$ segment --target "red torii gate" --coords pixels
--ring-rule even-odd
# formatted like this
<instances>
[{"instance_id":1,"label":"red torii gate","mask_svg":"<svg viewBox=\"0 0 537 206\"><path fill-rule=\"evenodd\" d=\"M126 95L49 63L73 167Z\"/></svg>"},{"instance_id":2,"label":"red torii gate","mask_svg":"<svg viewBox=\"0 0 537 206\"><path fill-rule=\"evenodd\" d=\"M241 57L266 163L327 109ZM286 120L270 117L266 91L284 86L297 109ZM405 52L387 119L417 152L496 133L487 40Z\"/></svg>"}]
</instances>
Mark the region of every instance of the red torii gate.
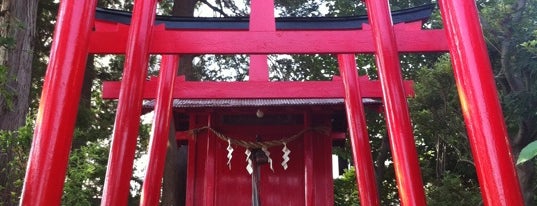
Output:
<instances>
[{"instance_id":1,"label":"red torii gate","mask_svg":"<svg viewBox=\"0 0 537 206\"><path fill-rule=\"evenodd\" d=\"M102 201L102 205L125 205L128 195L145 82L148 53L163 54L211 53L244 53L251 54L250 82L229 84L228 88L241 88L258 89L269 85L278 87L277 83L267 82L266 54L283 53L338 53L344 93L329 94L345 98L354 159L357 170L361 203L365 205L379 205L361 101L363 93L359 88L366 83L358 78L355 69L353 53L376 53L380 82L398 187L402 205L426 205L425 199L399 63L398 52L437 51L450 51L453 62L455 76L485 205L523 205L509 146L507 135L488 57L474 1L460 0L440 0L439 3L445 26L445 30L419 30L411 25L399 28L393 25L387 0L366 0L371 27L362 30L294 31L275 31L273 1L253 0L249 31L175 31L154 27L156 0L135 0L131 26L114 28L94 21L96 0L61 0L48 70L46 74L24 186L21 205L59 205L61 198L78 105L86 58L89 53L126 53L125 69L119 95L119 101L111 150ZM173 67L177 64L177 58L166 54L157 93L156 115L150 149L150 153L155 156L155 171L149 170L143 188L142 205L154 205L158 200L162 167L162 149L169 126L170 104L176 92ZM234 94L241 98L291 98L296 96L280 96L274 93L264 96L257 96L246 92ZM329 97L324 93L314 94L305 92L311 97ZM306 199L306 205L315 205L312 199ZM200 87L192 84L190 89Z\"/></svg>"}]
</instances>

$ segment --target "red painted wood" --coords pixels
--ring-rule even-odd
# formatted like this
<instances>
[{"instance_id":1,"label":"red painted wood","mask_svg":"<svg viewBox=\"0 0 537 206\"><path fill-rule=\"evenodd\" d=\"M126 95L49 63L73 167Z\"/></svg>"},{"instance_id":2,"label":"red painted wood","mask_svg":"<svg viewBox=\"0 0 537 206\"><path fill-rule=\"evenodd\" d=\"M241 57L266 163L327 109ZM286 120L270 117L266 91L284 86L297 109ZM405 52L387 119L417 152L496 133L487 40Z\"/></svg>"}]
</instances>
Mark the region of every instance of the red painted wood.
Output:
<instances>
[{"instance_id":1,"label":"red painted wood","mask_svg":"<svg viewBox=\"0 0 537 206\"><path fill-rule=\"evenodd\" d=\"M112 22L104 21L96 19L94 22L94 29L93 33L95 33L95 31L106 32L113 32L124 31L128 31L128 29L129 25L116 23L117 22ZM123 33L125 36L125 40L127 37L127 32ZM118 28L121 27L123 28Z\"/></svg>"},{"instance_id":2,"label":"red painted wood","mask_svg":"<svg viewBox=\"0 0 537 206\"><path fill-rule=\"evenodd\" d=\"M197 137L206 135L205 131L201 131L198 135L193 136L189 135L188 138L187 176L186 183L186 195L185 206L194 206L195 198L198 196L194 194L198 191L200 187L195 185L197 178L199 178L197 171L198 171L198 164L195 162L198 158L196 154L198 153L198 145L202 145L202 143L198 143L198 139ZM200 114L190 113L189 122L190 130L200 128L208 124L207 120L208 116L204 114ZM206 120L200 123L200 119Z\"/></svg>"},{"instance_id":3,"label":"red painted wood","mask_svg":"<svg viewBox=\"0 0 537 206\"><path fill-rule=\"evenodd\" d=\"M233 98L345 98L343 83L339 77L334 77L334 81L317 81L295 82L187 82L176 79L173 97L178 99L183 98L187 99L194 98L208 98L212 99ZM359 79L361 96L366 98L382 98L382 93L381 87L379 81L369 80L365 76ZM116 99L118 96L121 82L104 82L103 87L103 98L108 99ZM152 80L145 83L143 90L143 97L146 99L155 99L157 87L156 81ZM404 81L405 96L413 96L414 94L411 81Z\"/></svg>"},{"instance_id":4,"label":"red painted wood","mask_svg":"<svg viewBox=\"0 0 537 206\"><path fill-rule=\"evenodd\" d=\"M268 165L261 165L261 175L260 188L262 205L305 205L305 165L304 161L305 155L303 142L305 137L309 137L312 144L312 166L309 172L316 187L312 189L312 201L317 205L333 205L333 198L331 166L331 137L324 134L314 132L287 144L291 151L290 157L289 168L284 171L281 165L282 157L282 147L269 148L273 162L274 172L270 170ZM193 187L187 187L187 194L194 194L194 205L203 205L202 203L211 194L214 199L210 201L214 205L225 206L229 205L240 206L251 206L251 176L247 173L244 148L234 145L234 149L231 170L227 167L227 142L221 140L204 130L197 135L195 147L195 161L187 163L190 170L194 166ZM262 140L269 140L278 139L296 134L304 128L303 124L295 125L226 125L219 121L222 114L238 114L234 112L227 113L213 113L214 120L210 126L227 136L253 141L258 134ZM330 115L318 116L313 115L309 121L324 122L310 125L314 127L330 125ZM199 128L207 125L207 121L198 121L191 127ZM213 141L213 149L208 149L208 141ZM213 171L213 176L206 175L207 170ZM211 189L214 185L214 193L207 194ZM207 156L214 159L209 161ZM213 180L213 184L206 182Z\"/></svg>"},{"instance_id":5,"label":"red painted wood","mask_svg":"<svg viewBox=\"0 0 537 206\"><path fill-rule=\"evenodd\" d=\"M315 186L313 191L314 191L315 204L323 206L334 206L334 197L332 173L332 140L332 136L329 138L324 137L324 134L316 133L311 133L312 142L313 150L314 150L313 155L313 166ZM312 125L325 127L330 129L332 122L332 115L322 115L311 113L311 119Z\"/></svg>"},{"instance_id":6,"label":"red painted wood","mask_svg":"<svg viewBox=\"0 0 537 206\"><path fill-rule=\"evenodd\" d=\"M345 103L346 113L350 137L351 147L355 168L356 166L356 177L357 179L361 205L370 206L376 206L380 205L379 195L377 188L374 168L371 150L369 143L369 137L368 135L364 107L363 109L362 96L360 90L361 86L359 80L354 54L339 54L338 59L340 70L345 87Z\"/></svg>"},{"instance_id":7,"label":"red painted wood","mask_svg":"<svg viewBox=\"0 0 537 206\"><path fill-rule=\"evenodd\" d=\"M142 193L140 205L151 206L159 204L160 196L160 192L162 185L162 180L165 165L168 140L170 133L170 122L172 117L173 99L173 84L175 80L176 73L179 63L179 56L175 55L164 55L161 62L159 83L157 93L158 98L156 100L154 117L148 152L149 156L148 165L142 189Z\"/></svg>"},{"instance_id":8,"label":"red painted wood","mask_svg":"<svg viewBox=\"0 0 537 206\"><path fill-rule=\"evenodd\" d=\"M176 140L179 141L187 141L191 139L192 138L188 132L180 131L181 132L176 132Z\"/></svg>"},{"instance_id":9,"label":"red painted wood","mask_svg":"<svg viewBox=\"0 0 537 206\"><path fill-rule=\"evenodd\" d=\"M149 37L155 17L156 9L156 0L139 0L134 3L132 23L129 30L128 45L126 54L123 78L123 83L119 95L119 99L114 128L113 136L105 180L101 205L105 206L114 205L127 205L131 178L139 126L141 111L143 90L147 71L149 53L148 52L150 40Z\"/></svg>"},{"instance_id":10,"label":"red painted wood","mask_svg":"<svg viewBox=\"0 0 537 206\"><path fill-rule=\"evenodd\" d=\"M201 151L205 153L204 158L200 160L203 161L205 165L205 169L202 173L204 181L203 185L199 185L203 187L204 196L199 203L204 206L212 206L217 204L215 194L216 196L216 188L218 185L216 181L217 176L216 165L217 156L216 154L217 140L215 134L211 133L207 133L207 141L206 145L203 145ZM212 127L216 123L216 118L213 114L209 114L208 119L208 126ZM228 187L227 190L228 190L232 187ZM196 156L201 156L200 154Z\"/></svg>"},{"instance_id":11,"label":"red painted wood","mask_svg":"<svg viewBox=\"0 0 537 206\"><path fill-rule=\"evenodd\" d=\"M453 61L454 71L464 117L470 142L484 202L485 205L524 205L508 141L508 137L496 88L487 49L481 29L475 1L440 0L439 3L450 45L450 53Z\"/></svg>"},{"instance_id":12,"label":"red painted wood","mask_svg":"<svg viewBox=\"0 0 537 206\"><path fill-rule=\"evenodd\" d=\"M269 81L269 77L268 60L267 55L262 54L260 55L251 55L249 56L250 64L248 76L249 77L248 81L267 82Z\"/></svg>"},{"instance_id":13,"label":"red painted wood","mask_svg":"<svg viewBox=\"0 0 537 206\"><path fill-rule=\"evenodd\" d=\"M274 0L251 0L251 12L249 20L250 20L249 31L275 31L276 27L274 15Z\"/></svg>"},{"instance_id":14,"label":"red painted wood","mask_svg":"<svg viewBox=\"0 0 537 206\"><path fill-rule=\"evenodd\" d=\"M286 54L301 53L305 54L326 53L371 53L375 52L371 31L367 30L317 31L261 31L257 32L241 31L187 31L158 29L153 32L150 52L156 54L176 54L181 53L198 54ZM395 25L395 32L397 40L397 46L400 52L444 52L449 51L444 30L417 30L410 24ZM114 30L94 31L91 36L90 53L101 54L119 54L124 53L126 48L127 30L124 26L119 26Z\"/></svg>"},{"instance_id":15,"label":"red painted wood","mask_svg":"<svg viewBox=\"0 0 537 206\"><path fill-rule=\"evenodd\" d=\"M304 164L304 181L305 205L310 206L319 205L315 201L315 194L314 190L316 186L316 183L314 175L316 171L314 171L314 155L313 140L313 136L310 132L304 135L303 142ZM311 117L309 113L305 111L304 116L304 128L311 127Z\"/></svg>"},{"instance_id":16,"label":"red painted wood","mask_svg":"<svg viewBox=\"0 0 537 206\"><path fill-rule=\"evenodd\" d=\"M413 205L422 206L426 205L425 195L421 178L420 169L412 131L412 127L409 114L399 61L399 54L389 8L388 0L366 0L367 11L372 28L376 50L376 60L379 72L379 76L383 90L385 114L396 176L398 188L400 196L401 204L405 206Z\"/></svg>"},{"instance_id":17,"label":"red painted wood","mask_svg":"<svg viewBox=\"0 0 537 206\"><path fill-rule=\"evenodd\" d=\"M188 162L188 167L195 167L195 173L191 175L194 176L194 182L193 187L187 188L187 194L194 194L193 202L189 205L203 206L207 206L204 202L205 199L206 181L214 181L214 179L206 179L205 177L207 162L207 156L211 154L208 149L209 145L209 133L205 130L199 132L195 138L196 143L194 147L195 147L196 153L194 156L195 160L194 162ZM204 117L205 123L196 124L195 128L199 128L208 125L208 117ZM193 192L189 192L189 190L193 190ZM191 176L190 174L187 176Z\"/></svg>"},{"instance_id":18,"label":"red painted wood","mask_svg":"<svg viewBox=\"0 0 537 206\"><path fill-rule=\"evenodd\" d=\"M276 28L274 16L274 0L251 0L251 9L249 31L255 32L264 31L275 31ZM269 81L269 71L267 61L267 54L251 54L250 58L249 81Z\"/></svg>"},{"instance_id":19,"label":"red painted wood","mask_svg":"<svg viewBox=\"0 0 537 206\"><path fill-rule=\"evenodd\" d=\"M186 192L185 205L188 206L193 206L195 194L194 195L195 182L194 182L196 167L192 166L196 159L196 139L192 138L191 137L188 141L188 154L187 163L187 167Z\"/></svg>"},{"instance_id":20,"label":"red painted wood","mask_svg":"<svg viewBox=\"0 0 537 206\"><path fill-rule=\"evenodd\" d=\"M190 141L192 138L191 134L187 132L179 131L181 132L176 132L175 136L177 141ZM331 134L330 132L330 137L331 141L344 141L346 138L346 134L342 132L332 132Z\"/></svg>"},{"instance_id":21,"label":"red painted wood","mask_svg":"<svg viewBox=\"0 0 537 206\"><path fill-rule=\"evenodd\" d=\"M346 133L342 132L332 132L330 135L332 140L337 141L341 141L346 139Z\"/></svg>"},{"instance_id":22,"label":"red painted wood","mask_svg":"<svg viewBox=\"0 0 537 206\"><path fill-rule=\"evenodd\" d=\"M36 206L43 205L60 205L62 193L74 129L87 56L89 34L94 20L95 0L67 0L61 1L58 14L50 56L50 62L47 69L37 117L31 150L29 156L20 205Z\"/></svg>"}]
</instances>

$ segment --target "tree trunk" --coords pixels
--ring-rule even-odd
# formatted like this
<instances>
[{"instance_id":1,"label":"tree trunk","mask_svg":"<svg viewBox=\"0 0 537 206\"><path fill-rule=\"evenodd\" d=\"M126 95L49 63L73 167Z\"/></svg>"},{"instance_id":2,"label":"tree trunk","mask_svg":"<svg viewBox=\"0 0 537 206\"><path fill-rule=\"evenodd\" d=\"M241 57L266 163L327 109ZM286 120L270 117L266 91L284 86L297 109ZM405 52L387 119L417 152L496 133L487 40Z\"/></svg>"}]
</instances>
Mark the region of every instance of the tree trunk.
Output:
<instances>
[{"instance_id":1,"label":"tree trunk","mask_svg":"<svg viewBox=\"0 0 537 206\"><path fill-rule=\"evenodd\" d=\"M93 55L89 55L87 60L86 65L82 87L77 117L76 126L77 129L88 130L92 125L95 121L92 112L92 107L91 103L92 99L92 90L93 82L96 77L94 62L95 56ZM81 137L73 138L71 150L73 151L85 145L90 139Z\"/></svg>"},{"instance_id":2,"label":"tree trunk","mask_svg":"<svg viewBox=\"0 0 537 206\"><path fill-rule=\"evenodd\" d=\"M520 184L521 189L524 199L525 205L534 205L534 193L535 173L535 169L534 164L536 164L532 161L529 161L525 163L516 167Z\"/></svg>"},{"instance_id":3,"label":"tree trunk","mask_svg":"<svg viewBox=\"0 0 537 206\"><path fill-rule=\"evenodd\" d=\"M437 180L441 180L444 175L445 171L445 167L446 159L445 161L446 155L446 143L438 136L436 142L435 146L436 152L436 162L435 160L436 166L436 171L435 169L436 178Z\"/></svg>"},{"instance_id":4,"label":"tree trunk","mask_svg":"<svg viewBox=\"0 0 537 206\"><path fill-rule=\"evenodd\" d=\"M38 0L3 0L1 3L1 20L0 31L2 38L7 38L14 43L5 47L0 48L0 64L7 66L4 74L0 74L7 80L1 82L0 94L0 130L8 130L13 131L25 124L25 120L29 107L29 96L31 84L31 79L34 41L36 33L36 24Z\"/></svg>"},{"instance_id":5,"label":"tree trunk","mask_svg":"<svg viewBox=\"0 0 537 206\"><path fill-rule=\"evenodd\" d=\"M523 194L525 205L534 205L534 195L535 173L535 165L534 161L529 161L521 165L517 165L516 169L518 174L518 177L522 194ZM533 121L527 121L519 120L518 133L513 137L511 141L514 157L518 157L519 154L523 147L529 144L533 139L528 131L535 128Z\"/></svg>"},{"instance_id":6,"label":"tree trunk","mask_svg":"<svg viewBox=\"0 0 537 206\"><path fill-rule=\"evenodd\" d=\"M198 0L175 0L174 2L173 11L173 16L193 17L195 6ZM180 63L179 75L184 75L186 80L197 80L196 75L193 71L193 67L192 63L194 55L181 55L180 58L179 65Z\"/></svg>"},{"instance_id":7,"label":"tree trunk","mask_svg":"<svg viewBox=\"0 0 537 206\"><path fill-rule=\"evenodd\" d=\"M381 197L387 194L381 194L382 183L384 179L385 173L386 168L385 163L388 158L388 157L390 150L389 140L388 136L384 136L383 138L382 136L382 142L378 150L378 154L375 161L375 166L376 180L378 193L376 194L379 194L379 199L383 199Z\"/></svg>"},{"instance_id":8,"label":"tree trunk","mask_svg":"<svg viewBox=\"0 0 537 206\"><path fill-rule=\"evenodd\" d=\"M178 149L177 144L175 137L175 131L174 122L172 118L170 121L170 133L168 138L168 142L166 158L164 173L163 177L161 205L166 206L180 206L185 205L184 199L178 197L180 196L183 197L185 196L180 194L180 189L185 185L186 187L186 181L182 181L184 178L179 177L184 176L186 179L186 173L182 175L182 171L186 171L186 165L179 165L181 164L179 155L185 155L180 153Z\"/></svg>"},{"instance_id":9,"label":"tree trunk","mask_svg":"<svg viewBox=\"0 0 537 206\"><path fill-rule=\"evenodd\" d=\"M34 40L36 33L37 5L38 0L2 0L0 3L0 37L2 41L0 49L0 130L15 131L19 128L24 125L29 108L29 99L31 83L31 77L33 56ZM0 181L1 189L0 198L4 205L17 205L18 200L17 195L21 189L15 184L20 177L16 176L18 168L8 166L14 157L14 151L9 148L5 148L0 155L0 165L7 167L0 170Z\"/></svg>"},{"instance_id":10,"label":"tree trunk","mask_svg":"<svg viewBox=\"0 0 537 206\"><path fill-rule=\"evenodd\" d=\"M512 3L510 13L506 14L502 21L502 27L500 28L501 42L499 54L500 54L500 71L504 76L507 84L504 89L506 94L514 94L522 92L527 92L531 90L530 85L525 84L525 78L522 72L523 68L517 65L516 51L516 47L519 43L516 42L515 29L520 23L524 17L523 15L527 7L527 0L517 0ZM516 160L522 148L535 139L531 134L535 132L535 117L530 115L519 116L517 123L517 133L510 136L512 151ZM524 199L525 205L534 205L534 196L533 192L535 172L534 163L532 160L530 163L519 165L516 168L518 174L520 186ZM525 102L530 106L530 102Z\"/></svg>"},{"instance_id":11,"label":"tree trunk","mask_svg":"<svg viewBox=\"0 0 537 206\"><path fill-rule=\"evenodd\" d=\"M161 204L165 206L178 206L185 205L186 193L186 184L187 150L186 146L177 147L177 143L174 136L170 136L168 143L164 174L163 179L163 186ZM174 16L192 17L194 12L195 6L197 0L174 0L173 13ZM192 72L192 55L182 55L180 58L179 73L185 75L189 81L191 80Z\"/></svg>"}]
</instances>

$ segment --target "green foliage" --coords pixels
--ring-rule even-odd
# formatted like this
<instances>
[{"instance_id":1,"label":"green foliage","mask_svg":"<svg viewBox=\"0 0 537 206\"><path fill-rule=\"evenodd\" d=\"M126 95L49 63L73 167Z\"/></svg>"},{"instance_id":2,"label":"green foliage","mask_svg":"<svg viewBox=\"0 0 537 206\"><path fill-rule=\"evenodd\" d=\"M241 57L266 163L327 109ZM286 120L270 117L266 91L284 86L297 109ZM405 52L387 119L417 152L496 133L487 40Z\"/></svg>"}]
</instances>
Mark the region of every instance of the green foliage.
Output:
<instances>
[{"instance_id":1,"label":"green foliage","mask_svg":"<svg viewBox=\"0 0 537 206\"><path fill-rule=\"evenodd\" d=\"M419 69L415 80L415 87L416 97L409 100L409 105L414 126L414 131L419 156L422 167L422 171L424 182L429 182L436 185L448 172L469 180L476 179L475 170L473 166L471 154L461 109L451 66L449 55L443 55L439 59L432 67Z\"/></svg>"},{"instance_id":2,"label":"green foliage","mask_svg":"<svg viewBox=\"0 0 537 206\"><path fill-rule=\"evenodd\" d=\"M332 76L339 73L337 65L337 57L333 55L325 55L315 54L313 55L287 55L281 56L275 55L268 57L271 61L270 74L270 79L273 81L322 81L330 80Z\"/></svg>"},{"instance_id":3,"label":"green foliage","mask_svg":"<svg viewBox=\"0 0 537 206\"><path fill-rule=\"evenodd\" d=\"M537 62L535 50L535 42L537 27L535 23L535 18L537 15L537 0L528 0L524 7L517 8L514 0L504 1L497 0L488 2L481 10L483 18L485 34L490 48L490 53L497 80L502 103L509 132L513 138L519 130L520 121L526 121L533 122L537 117L537 108L526 105L533 105L537 103L537 72ZM529 129L534 133L536 128L532 123ZM530 139L535 139L535 137L528 137Z\"/></svg>"},{"instance_id":4,"label":"green foliage","mask_svg":"<svg viewBox=\"0 0 537 206\"><path fill-rule=\"evenodd\" d=\"M429 205L476 205L480 202L480 198L477 181L465 128L449 55L443 55L432 65L415 70L415 87L416 97L412 98L409 102L418 152Z\"/></svg>"},{"instance_id":5,"label":"green foliage","mask_svg":"<svg viewBox=\"0 0 537 206\"><path fill-rule=\"evenodd\" d=\"M158 2L158 10L157 8L158 15L167 15L172 13L172 11L174 0L161 0L159 1Z\"/></svg>"},{"instance_id":6,"label":"green foliage","mask_svg":"<svg viewBox=\"0 0 537 206\"><path fill-rule=\"evenodd\" d=\"M30 145L33 134L33 115L29 115L24 126L15 131L8 131L0 130L0 165L2 165L0 171L2 179L0 179L0 198L4 201L12 201L10 202L0 202L0 205L4 204L7 205L16 205L22 189L23 182Z\"/></svg>"},{"instance_id":7,"label":"green foliage","mask_svg":"<svg viewBox=\"0 0 537 206\"><path fill-rule=\"evenodd\" d=\"M361 1L343 1L333 0L329 0L324 2L325 5L328 9L329 13L326 15L329 16L339 17L344 16L353 16L362 15L366 14L365 6L365 2Z\"/></svg>"},{"instance_id":8,"label":"green foliage","mask_svg":"<svg viewBox=\"0 0 537 206\"><path fill-rule=\"evenodd\" d=\"M3 64L5 62L0 62L0 99L4 100L2 101L4 105L0 105L2 107L8 110L13 110L14 104L14 99L16 95L12 88L10 88L9 83L13 81L14 77L10 75L8 66ZM7 53L11 48L12 50L16 43L15 38L10 35L0 35L0 49ZM0 29L4 31L8 31L10 26L18 23L6 23L1 25L0 24Z\"/></svg>"},{"instance_id":9,"label":"green foliage","mask_svg":"<svg viewBox=\"0 0 537 206\"><path fill-rule=\"evenodd\" d=\"M450 173L446 173L442 179L436 184L430 184L426 185L427 201L428 205L441 206L451 206L455 205L460 206L471 206L480 205L481 201L481 197L479 191L479 189L475 183L476 182L469 182L462 177L455 174Z\"/></svg>"},{"instance_id":10,"label":"green foliage","mask_svg":"<svg viewBox=\"0 0 537 206\"><path fill-rule=\"evenodd\" d=\"M316 17L322 15L319 10L320 5L320 1L312 0L276 0L275 2L276 8L279 12L279 16L286 17Z\"/></svg>"},{"instance_id":11,"label":"green foliage","mask_svg":"<svg viewBox=\"0 0 537 206\"><path fill-rule=\"evenodd\" d=\"M537 141L534 141L526 146L522 149L517 160L516 164L522 164L527 161L533 159L536 155L537 157Z\"/></svg>"},{"instance_id":12,"label":"green foliage","mask_svg":"<svg viewBox=\"0 0 537 206\"><path fill-rule=\"evenodd\" d=\"M4 35L0 36L0 47L3 49L11 49L15 46L16 42L15 38L13 38L13 35L9 35L3 36ZM13 19L9 21L11 22L5 23L0 25L0 30L7 31L11 28L8 27L13 27L17 29L19 29L24 28L24 24L16 19L14 21Z\"/></svg>"},{"instance_id":13,"label":"green foliage","mask_svg":"<svg viewBox=\"0 0 537 206\"><path fill-rule=\"evenodd\" d=\"M0 65L0 98L4 100L3 101L4 105L7 110L13 110L14 106L14 99L16 94L14 92L9 86L9 82L13 81L13 77L9 75L9 69L8 67L4 65Z\"/></svg>"},{"instance_id":14,"label":"green foliage","mask_svg":"<svg viewBox=\"0 0 537 206\"><path fill-rule=\"evenodd\" d=\"M15 44L16 43L14 39L15 38L9 37L0 37L0 47L6 48L7 49L12 48Z\"/></svg>"},{"instance_id":15,"label":"green foliage","mask_svg":"<svg viewBox=\"0 0 537 206\"><path fill-rule=\"evenodd\" d=\"M416 126L416 133L426 136L436 136L437 134L456 135L460 135L465 132L462 120L461 111L450 61L449 55L444 55L436 63L433 68L425 68L418 71L415 80L416 84L415 87L416 97L409 100L413 115L413 119Z\"/></svg>"},{"instance_id":16,"label":"green foliage","mask_svg":"<svg viewBox=\"0 0 537 206\"><path fill-rule=\"evenodd\" d=\"M423 180L426 187L426 193L429 205L478 205L481 200L474 167L471 158L454 80L449 55L443 55L433 64L426 62L419 68L414 67L408 76L415 78L415 85L416 97L410 100L410 105L415 131L415 136L422 172ZM378 158L382 153L382 143L387 138L384 118L378 114L372 112L367 113L368 127L376 168L385 168L378 180L382 205L400 205L395 179L395 175L391 158ZM345 171L344 177L334 180L335 200L335 205L358 205L357 194L354 170ZM350 150L346 147L333 150L339 153L343 153L342 157L350 159ZM407 62L420 62L410 60Z\"/></svg>"},{"instance_id":17,"label":"green foliage","mask_svg":"<svg viewBox=\"0 0 537 206\"><path fill-rule=\"evenodd\" d=\"M248 74L249 59L248 55L200 55L202 56L194 57L193 63L194 73L192 75L199 79L206 81L244 81Z\"/></svg>"},{"instance_id":18,"label":"green foliage","mask_svg":"<svg viewBox=\"0 0 537 206\"><path fill-rule=\"evenodd\" d=\"M351 167L350 169L346 170L342 176L334 180L334 206L344 206L359 205L358 193L356 185L356 181L355 168Z\"/></svg>"},{"instance_id":19,"label":"green foliage","mask_svg":"<svg viewBox=\"0 0 537 206\"><path fill-rule=\"evenodd\" d=\"M537 105L537 62L535 44L537 26L536 22L537 12L537 0L489 0L487 1L479 1L482 6L481 10L482 20L497 83L510 140L512 151L515 155L520 154L518 162L527 162L527 164L518 164L517 169L519 178L526 205L535 205L535 198L531 194L535 194L535 169L531 167L536 162L532 159L534 147L531 143L537 139L537 108L532 105Z\"/></svg>"},{"instance_id":20,"label":"green foliage","mask_svg":"<svg viewBox=\"0 0 537 206\"><path fill-rule=\"evenodd\" d=\"M532 32L533 39L527 41L521 44L521 46L531 53L537 56L537 30L536 30Z\"/></svg>"},{"instance_id":21,"label":"green foliage","mask_svg":"<svg viewBox=\"0 0 537 206\"><path fill-rule=\"evenodd\" d=\"M72 152L69 159L69 167L66 178L62 200L62 205L70 205L84 206L95 205L100 202L99 196L102 191L102 186L104 183L104 173L106 172L107 156L102 154L108 154L108 145L104 142L90 142L87 144Z\"/></svg>"}]
</instances>

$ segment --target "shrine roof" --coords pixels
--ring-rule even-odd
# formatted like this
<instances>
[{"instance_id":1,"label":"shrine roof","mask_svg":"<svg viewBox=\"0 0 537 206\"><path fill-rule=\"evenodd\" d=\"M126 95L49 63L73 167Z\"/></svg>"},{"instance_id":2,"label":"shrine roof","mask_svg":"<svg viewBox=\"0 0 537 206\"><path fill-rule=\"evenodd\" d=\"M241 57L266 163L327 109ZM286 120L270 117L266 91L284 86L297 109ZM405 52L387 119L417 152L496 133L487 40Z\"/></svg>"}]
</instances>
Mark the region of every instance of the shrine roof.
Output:
<instances>
[{"instance_id":1,"label":"shrine roof","mask_svg":"<svg viewBox=\"0 0 537 206\"><path fill-rule=\"evenodd\" d=\"M284 17L276 18L276 30L336 30L361 29L363 23L368 23L368 18L366 14L361 16L333 17ZM222 18L210 17L186 17L164 16L156 16L155 25L164 24L167 29L203 30L247 30L249 27L249 17L226 17ZM391 12L394 24L408 22L424 21L430 17L436 4L429 4L420 6ZM131 12L109 9L97 8L96 15L96 19L104 21L126 24L130 24L131 16Z\"/></svg>"},{"instance_id":2,"label":"shrine roof","mask_svg":"<svg viewBox=\"0 0 537 206\"><path fill-rule=\"evenodd\" d=\"M325 98L321 99L175 99L173 102L173 108L226 108L249 107L254 107L281 106L333 106L344 105L344 99L340 98ZM380 104L382 100L370 98L363 98L362 100L364 104ZM155 100L151 100L144 103L144 109L152 109L155 105Z\"/></svg>"}]
</instances>

